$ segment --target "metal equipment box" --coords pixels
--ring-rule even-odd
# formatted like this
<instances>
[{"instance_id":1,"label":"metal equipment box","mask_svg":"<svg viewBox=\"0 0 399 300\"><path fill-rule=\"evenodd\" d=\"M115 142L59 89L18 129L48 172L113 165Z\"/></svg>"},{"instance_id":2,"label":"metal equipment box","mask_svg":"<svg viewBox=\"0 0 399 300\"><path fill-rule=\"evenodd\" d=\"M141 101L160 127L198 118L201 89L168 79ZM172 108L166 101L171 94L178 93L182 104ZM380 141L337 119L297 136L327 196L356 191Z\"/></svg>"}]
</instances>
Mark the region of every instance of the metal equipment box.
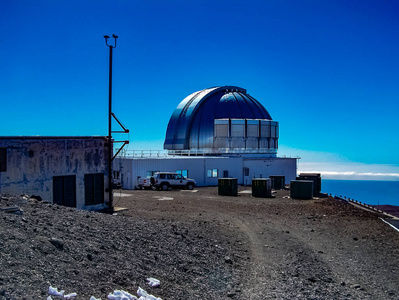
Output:
<instances>
[{"instance_id":1,"label":"metal equipment box","mask_svg":"<svg viewBox=\"0 0 399 300\"><path fill-rule=\"evenodd\" d=\"M218 195L227 196L237 196L238 194L238 189L237 178L219 178L218 181Z\"/></svg>"},{"instance_id":2,"label":"metal equipment box","mask_svg":"<svg viewBox=\"0 0 399 300\"><path fill-rule=\"evenodd\" d=\"M271 179L269 178L256 178L252 179L252 195L253 197L270 198L271 196Z\"/></svg>"},{"instance_id":3,"label":"metal equipment box","mask_svg":"<svg viewBox=\"0 0 399 300\"><path fill-rule=\"evenodd\" d=\"M285 176L279 175L272 175L268 177L271 179L271 188L275 190L280 190L285 188Z\"/></svg>"},{"instance_id":4,"label":"metal equipment box","mask_svg":"<svg viewBox=\"0 0 399 300\"><path fill-rule=\"evenodd\" d=\"M313 181L313 195L319 195L321 191L321 174L319 173L300 173L296 180L309 180Z\"/></svg>"},{"instance_id":5,"label":"metal equipment box","mask_svg":"<svg viewBox=\"0 0 399 300\"><path fill-rule=\"evenodd\" d=\"M306 200L314 198L313 197L313 181L297 180L293 180L291 181L290 190L290 194L291 198L296 199Z\"/></svg>"}]
</instances>

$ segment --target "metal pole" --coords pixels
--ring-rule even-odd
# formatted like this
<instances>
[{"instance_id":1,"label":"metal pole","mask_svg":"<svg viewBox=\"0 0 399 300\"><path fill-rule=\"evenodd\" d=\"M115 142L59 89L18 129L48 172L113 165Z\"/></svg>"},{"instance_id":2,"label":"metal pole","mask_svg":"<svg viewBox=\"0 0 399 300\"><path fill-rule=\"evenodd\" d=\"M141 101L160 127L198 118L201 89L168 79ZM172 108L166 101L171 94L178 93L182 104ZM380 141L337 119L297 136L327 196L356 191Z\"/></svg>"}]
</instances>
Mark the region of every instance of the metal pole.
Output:
<instances>
[{"instance_id":1,"label":"metal pole","mask_svg":"<svg viewBox=\"0 0 399 300\"><path fill-rule=\"evenodd\" d=\"M109 197L108 206L111 211L114 209L113 204L113 195L112 164L113 158L112 154L113 152L112 129L112 66L113 50L116 46L116 40L118 36L114 34L112 36L114 39L115 45L108 45L108 38L111 38L107 35L104 35L106 45L108 46L110 51L109 58L109 103L108 126L108 180L108 187Z\"/></svg>"},{"instance_id":2,"label":"metal pole","mask_svg":"<svg viewBox=\"0 0 399 300\"><path fill-rule=\"evenodd\" d=\"M110 53L109 56L109 104L108 125L108 147L109 145L108 152L108 166L109 180L108 184L109 188L109 208L113 210L113 200L112 171L112 150L113 146L112 139L112 125L111 127L112 121L112 65L113 47L109 46Z\"/></svg>"}]
</instances>

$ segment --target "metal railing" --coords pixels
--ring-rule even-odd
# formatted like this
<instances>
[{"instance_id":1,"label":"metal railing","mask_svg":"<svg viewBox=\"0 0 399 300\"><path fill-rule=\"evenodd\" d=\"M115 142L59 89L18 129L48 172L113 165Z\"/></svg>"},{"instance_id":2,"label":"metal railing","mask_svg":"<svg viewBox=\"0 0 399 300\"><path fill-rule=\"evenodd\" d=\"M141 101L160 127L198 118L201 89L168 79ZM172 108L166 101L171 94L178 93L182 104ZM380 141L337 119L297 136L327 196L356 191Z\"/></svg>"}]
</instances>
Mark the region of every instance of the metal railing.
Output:
<instances>
[{"instance_id":1,"label":"metal railing","mask_svg":"<svg viewBox=\"0 0 399 300\"><path fill-rule=\"evenodd\" d=\"M229 154L235 155L250 154L263 154L270 155L276 154L274 150L266 151L269 149L259 149L255 150L237 149L236 150L220 148L221 149L205 149L183 150L126 150L121 152L121 157L126 158L158 158L167 157L198 156L206 156L217 155L217 156ZM284 155L274 156L280 158L293 158L300 159L299 155L295 157Z\"/></svg>"},{"instance_id":2,"label":"metal railing","mask_svg":"<svg viewBox=\"0 0 399 300\"><path fill-rule=\"evenodd\" d=\"M329 194L330 196L335 197L333 198L341 201L355 204L368 209L371 210L381 213L383 213L383 211L374 207L374 206L366 204L356 200L352 199L348 197L348 198L344 196L344 198L341 194L340 196Z\"/></svg>"}]
</instances>

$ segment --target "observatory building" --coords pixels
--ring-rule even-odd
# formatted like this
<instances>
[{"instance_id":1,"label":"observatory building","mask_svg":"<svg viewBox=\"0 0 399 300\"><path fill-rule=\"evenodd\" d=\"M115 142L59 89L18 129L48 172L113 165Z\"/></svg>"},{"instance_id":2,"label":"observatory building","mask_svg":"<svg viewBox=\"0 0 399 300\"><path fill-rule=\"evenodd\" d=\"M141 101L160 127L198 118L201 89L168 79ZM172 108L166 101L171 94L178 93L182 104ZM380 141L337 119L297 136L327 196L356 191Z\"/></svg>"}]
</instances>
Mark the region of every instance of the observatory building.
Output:
<instances>
[{"instance_id":1,"label":"observatory building","mask_svg":"<svg viewBox=\"0 0 399 300\"><path fill-rule=\"evenodd\" d=\"M185 98L178 106L172 115L167 130L164 148L170 150L197 150L209 153L219 154L224 153L249 153L276 154L278 146L278 122L274 121L266 109L255 99L246 93L246 89L230 86L206 89L192 94Z\"/></svg>"},{"instance_id":2,"label":"observatory building","mask_svg":"<svg viewBox=\"0 0 399 300\"><path fill-rule=\"evenodd\" d=\"M137 187L137 180L141 177L148 177L157 171L164 171L177 172L196 180L198 186L217 185L217 179L224 177L234 177L238 179L238 184L251 184L251 179L261 177L266 178L272 175L284 175L287 182L296 178L297 158L277 157L279 133L279 123L273 119L269 113L261 103L247 93L245 89L234 86L222 86L209 88L193 93L180 102L171 117L167 127L164 145L165 152L155 151L138 151L128 152L115 160L114 169L123 187L127 189L133 189Z\"/></svg>"}]
</instances>

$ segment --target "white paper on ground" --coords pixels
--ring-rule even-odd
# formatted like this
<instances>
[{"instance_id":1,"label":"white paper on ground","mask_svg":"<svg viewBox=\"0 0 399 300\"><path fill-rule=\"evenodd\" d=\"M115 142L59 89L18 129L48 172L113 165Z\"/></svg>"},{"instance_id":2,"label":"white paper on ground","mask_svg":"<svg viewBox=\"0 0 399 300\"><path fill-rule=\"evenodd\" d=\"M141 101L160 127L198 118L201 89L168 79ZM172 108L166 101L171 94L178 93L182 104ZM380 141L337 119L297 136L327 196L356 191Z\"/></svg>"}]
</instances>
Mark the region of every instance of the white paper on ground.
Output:
<instances>
[{"instance_id":1,"label":"white paper on ground","mask_svg":"<svg viewBox=\"0 0 399 300\"><path fill-rule=\"evenodd\" d=\"M109 300L128 300L128 297L123 296L121 295L109 294L108 297Z\"/></svg>"},{"instance_id":2,"label":"white paper on ground","mask_svg":"<svg viewBox=\"0 0 399 300\"><path fill-rule=\"evenodd\" d=\"M149 294L143 289L140 286L137 291L137 295L141 298L137 298L137 297L125 291L121 290L115 290L112 294L110 293L107 298L110 300L163 300L160 298L156 297L153 295ZM54 287L50 286L49 289L49 296L45 300L53 300L51 295L55 296L59 296L67 299L71 299L77 297L77 293L71 293L64 296L65 290L58 291L58 289ZM150 283L156 284L157 287L160 283L160 281L154 278L146 278ZM96 298L92 295L89 300L101 300L101 298Z\"/></svg>"},{"instance_id":3,"label":"white paper on ground","mask_svg":"<svg viewBox=\"0 0 399 300\"><path fill-rule=\"evenodd\" d=\"M155 278L149 277L151 278L147 278L148 284L153 287L158 287L160 284L160 280L159 280Z\"/></svg>"},{"instance_id":4,"label":"white paper on ground","mask_svg":"<svg viewBox=\"0 0 399 300\"><path fill-rule=\"evenodd\" d=\"M137 300L137 297L136 297L125 291L121 290L115 290L111 295L111 292L108 296L108 299L111 300Z\"/></svg>"},{"instance_id":5,"label":"white paper on ground","mask_svg":"<svg viewBox=\"0 0 399 300\"><path fill-rule=\"evenodd\" d=\"M51 295L56 296L63 296L65 291L64 290L58 291L58 289L51 286L49 288L49 292L47 292Z\"/></svg>"},{"instance_id":6,"label":"white paper on ground","mask_svg":"<svg viewBox=\"0 0 399 300\"><path fill-rule=\"evenodd\" d=\"M129 300L135 300L138 298L133 295L125 291L121 290L121 291L124 295L125 296L129 298Z\"/></svg>"},{"instance_id":7,"label":"white paper on ground","mask_svg":"<svg viewBox=\"0 0 399 300\"><path fill-rule=\"evenodd\" d=\"M140 296L139 300L163 300L160 298L158 298L152 295L147 293L145 290L140 287L139 287L137 291L137 295Z\"/></svg>"},{"instance_id":8,"label":"white paper on ground","mask_svg":"<svg viewBox=\"0 0 399 300\"><path fill-rule=\"evenodd\" d=\"M72 293L65 295L64 296L65 299L69 299L73 298L77 296L77 293L73 292L75 293Z\"/></svg>"}]
</instances>

